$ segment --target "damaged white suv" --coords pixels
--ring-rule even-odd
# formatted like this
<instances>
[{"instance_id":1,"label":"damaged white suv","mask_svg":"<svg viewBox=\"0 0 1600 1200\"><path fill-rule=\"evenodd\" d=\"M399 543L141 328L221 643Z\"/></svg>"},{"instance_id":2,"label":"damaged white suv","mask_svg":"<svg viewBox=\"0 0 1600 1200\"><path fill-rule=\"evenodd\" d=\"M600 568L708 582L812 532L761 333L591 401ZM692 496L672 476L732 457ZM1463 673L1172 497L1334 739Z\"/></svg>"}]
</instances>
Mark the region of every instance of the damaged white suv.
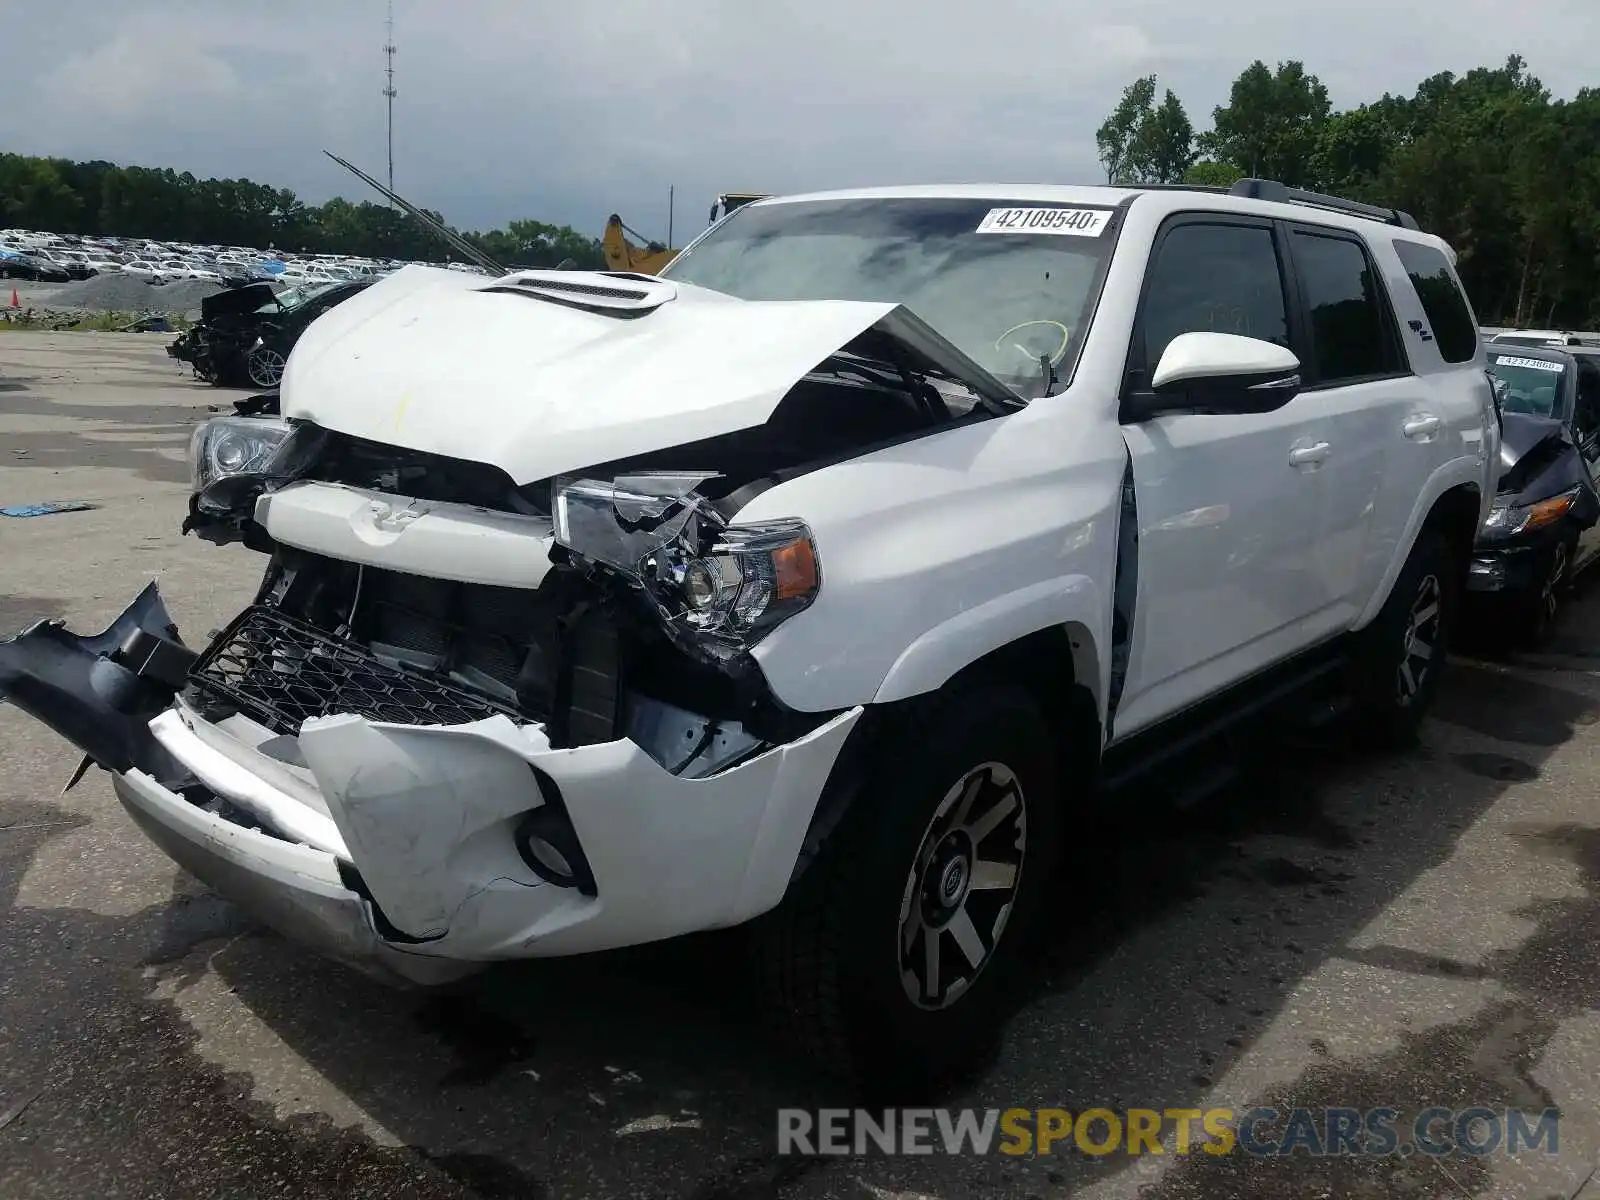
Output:
<instances>
[{"instance_id":1,"label":"damaged white suv","mask_svg":"<svg viewBox=\"0 0 1600 1200\"><path fill-rule=\"evenodd\" d=\"M282 382L282 418L217 418L197 432L191 528L271 555L257 600L199 652L183 647L153 584L106 633L83 638L45 622L0 645L0 692L84 748L146 834L195 875L295 939L394 979L439 983L500 960L587 952L753 921L780 1014L817 1060L865 1075L951 1068L984 1044L1070 828L1115 781L1168 764L1234 721L1302 698L1388 738L1409 736L1436 687L1451 613L1493 487L1499 432L1474 320L1445 245L1405 216L1247 180L1229 192L1038 186L889 189L768 199L740 208L700 236L661 276L528 271L497 279L408 267L317 320L295 347Z\"/></svg>"}]
</instances>

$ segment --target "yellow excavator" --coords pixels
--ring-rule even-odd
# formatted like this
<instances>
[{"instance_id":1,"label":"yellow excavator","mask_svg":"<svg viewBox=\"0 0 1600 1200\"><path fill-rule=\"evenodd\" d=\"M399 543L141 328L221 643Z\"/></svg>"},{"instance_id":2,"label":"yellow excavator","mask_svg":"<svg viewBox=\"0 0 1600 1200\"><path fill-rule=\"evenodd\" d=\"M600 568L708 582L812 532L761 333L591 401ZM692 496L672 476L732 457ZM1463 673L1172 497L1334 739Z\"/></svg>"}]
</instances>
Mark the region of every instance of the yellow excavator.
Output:
<instances>
[{"instance_id":1,"label":"yellow excavator","mask_svg":"<svg viewBox=\"0 0 1600 1200\"><path fill-rule=\"evenodd\" d=\"M609 217L602 239L602 252L608 270L655 275L676 257L678 250L645 238L625 224L619 214L613 214ZM768 194L730 192L719 195L710 210L710 224L745 204L764 198Z\"/></svg>"}]
</instances>

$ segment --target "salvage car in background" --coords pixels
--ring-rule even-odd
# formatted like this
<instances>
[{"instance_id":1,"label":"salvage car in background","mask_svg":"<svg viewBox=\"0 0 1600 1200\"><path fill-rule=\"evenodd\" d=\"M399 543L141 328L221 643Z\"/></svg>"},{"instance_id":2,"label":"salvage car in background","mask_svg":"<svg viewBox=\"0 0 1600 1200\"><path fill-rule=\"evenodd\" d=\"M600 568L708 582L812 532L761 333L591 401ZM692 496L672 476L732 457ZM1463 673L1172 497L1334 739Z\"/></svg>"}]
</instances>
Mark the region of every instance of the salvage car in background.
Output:
<instances>
[{"instance_id":1,"label":"salvage car in background","mask_svg":"<svg viewBox=\"0 0 1600 1200\"><path fill-rule=\"evenodd\" d=\"M290 351L304 330L318 317L375 282L370 278L304 287L275 293L270 284L258 283L221 292L202 300L200 322L168 346L169 355L192 366L197 377L219 386L253 386L264 389L277 387Z\"/></svg>"},{"instance_id":2,"label":"salvage car in background","mask_svg":"<svg viewBox=\"0 0 1600 1200\"><path fill-rule=\"evenodd\" d=\"M1496 627L1513 641L1536 646L1549 636L1556 622L1563 592L1576 573L1600 555L1600 500L1595 481L1600 468L1600 353L1497 342L1487 345L1487 362L1503 418L1500 478L1493 508L1480 534L1469 576L1469 591L1479 598L1498 602L1509 609Z\"/></svg>"}]
</instances>

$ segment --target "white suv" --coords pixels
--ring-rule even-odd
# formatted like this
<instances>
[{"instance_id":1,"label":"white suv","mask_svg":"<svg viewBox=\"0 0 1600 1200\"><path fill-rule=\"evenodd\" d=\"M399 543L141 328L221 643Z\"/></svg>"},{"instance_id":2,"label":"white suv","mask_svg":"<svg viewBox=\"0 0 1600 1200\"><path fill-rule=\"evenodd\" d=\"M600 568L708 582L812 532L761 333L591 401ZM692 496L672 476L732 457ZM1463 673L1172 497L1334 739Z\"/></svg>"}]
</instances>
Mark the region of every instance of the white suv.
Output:
<instances>
[{"instance_id":1,"label":"white suv","mask_svg":"<svg viewBox=\"0 0 1600 1200\"><path fill-rule=\"evenodd\" d=\"M1442 242L1402 215L1248 180L1230 191L1046 186L885 189L766 199L740 208L698 237L661 276L524 271L498 280L410 266L320 317L296 343L281 384L282 418L217 418L197 432L191 527L271 554L258 599L197 655L181 647L153 584L107 633L82 640L44 624L0 648L0 686L109 769L128 812L177 862L290 935L379 974L440 982L498 960L579 953L752 921L779 1013L817 1059L859 1074L942 1072L981 1047L1074 817L1101 787L1160 765L1230 723L1344 705L1359 728L1392 742L1410 737L1437 687L1450 620L1493 489L1499 430L1475 320Z\"/></svg>"}]
</instances>

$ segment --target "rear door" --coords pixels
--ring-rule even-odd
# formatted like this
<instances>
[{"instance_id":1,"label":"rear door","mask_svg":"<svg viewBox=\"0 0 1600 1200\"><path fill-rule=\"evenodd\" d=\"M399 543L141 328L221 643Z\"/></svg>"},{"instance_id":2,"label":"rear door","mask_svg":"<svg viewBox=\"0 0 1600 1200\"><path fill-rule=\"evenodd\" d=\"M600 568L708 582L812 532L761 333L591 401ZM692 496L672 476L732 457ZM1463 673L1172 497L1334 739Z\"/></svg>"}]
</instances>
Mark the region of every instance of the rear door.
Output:
<instances>
[{"instance_id":1,"label":"rear door","mask_svg":"<svg viewBox=\"0 0 1600 1200\"><path fill-rule=\"evenodd\" d=\"M1318 633L1348 627L1364 608L1403 532L1409 506L1382 504L1386 477L1417 494L1438 460L1446 428L1431 404L1429 389L1407 364L1393 310L1367 247L1358 234L1336 228L1298 222L1286 225L1299 301L1305 314L1308 350L1303 357L1304 401L1325 423L1329 451L1319 475L1319 508L1315 552L1317 578L1326 607L1320 616Z\"/></svg>"}]
</instances>

